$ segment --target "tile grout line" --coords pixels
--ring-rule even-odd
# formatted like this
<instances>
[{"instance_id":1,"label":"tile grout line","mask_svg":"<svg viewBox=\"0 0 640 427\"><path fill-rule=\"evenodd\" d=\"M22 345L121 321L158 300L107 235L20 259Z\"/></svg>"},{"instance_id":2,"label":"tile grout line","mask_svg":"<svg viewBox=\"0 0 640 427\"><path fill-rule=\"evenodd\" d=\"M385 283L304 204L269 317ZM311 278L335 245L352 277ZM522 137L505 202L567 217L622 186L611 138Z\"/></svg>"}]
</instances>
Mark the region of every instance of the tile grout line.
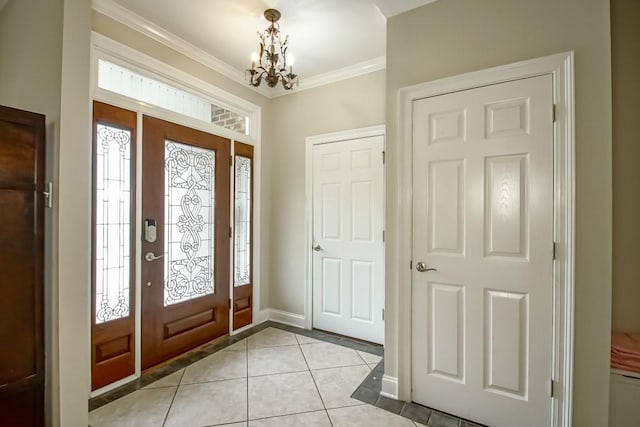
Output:
<instances>
[{"instance_id":1,"label":"tile grout line","mask_svg":"<svg viewBox=\"0 0 640 427\"><path fill-rule=\"evenodd\" d=\"M293 335L298 343L301 352L306 365L307 365L308 371L311 377L318 394L319 397L329 420L331 427L333 427L333 423L328 412L327 408L321 393L309 365L301 345L300 344L296 334Z\"/></svg>"},{"instance_id":2,"label":"tile grout line","mask_svg":"<svg viewBox=\"0 0 640 427\"><path fill-rule=\"evenodd\" d=\"M246 381L246 424L248 427L249 421L249 369L248 371L249 366L248 359L249 361L248 345L249 337L247 337L245 342L245 346L246 368L246 376L247 374Z\"/></svg>"},{"instance_id":3,"label":"tile grout line","mask_svg":"<svg viewBox=\"0 0 640 427\"><path fill-rule=\"evenodd\" d=\"M359 351L355 350L354 350L358 356L365 364L366 365L368 366L368 362L363 358Z\"/></svg>"},{"instance_id":4,"label":"tile grout line","mask_svg":"<svg viewBox=\"0 0 640 427\"><path fill-rule=\"evenodd\" d=\"M299 415L314 413L319 412L326 412L326 409L320 409L316 410L313 410L298 412L282 415L274 415L263 417L252 419L249 421L259 421L278 418L291 417Z\"/></svg>"},{"instance_id":5,"label":"tile grout line","mask_svg":"<svg viewBox=\"0 0 640 427\"><path fill-rule=\"evenodd\" d=\"M168 408L163 421L162 426L163 427L165 426L168 419L168 416L170 412L181 383L182 380L186 371L186 366L183 370L183 371L175 391Z\"/></svg>"}]
</instances>

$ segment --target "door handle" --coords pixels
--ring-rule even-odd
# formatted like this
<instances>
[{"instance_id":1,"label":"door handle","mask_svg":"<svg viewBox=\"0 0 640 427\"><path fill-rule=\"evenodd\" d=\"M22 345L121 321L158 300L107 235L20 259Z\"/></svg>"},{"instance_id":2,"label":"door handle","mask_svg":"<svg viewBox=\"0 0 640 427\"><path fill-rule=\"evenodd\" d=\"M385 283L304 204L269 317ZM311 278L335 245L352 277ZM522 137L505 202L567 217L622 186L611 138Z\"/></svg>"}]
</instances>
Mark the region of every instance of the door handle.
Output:
<instances>
[{"instance_id":1,"label":"door handle","mask_svg":"<svg viewBox=\"0 0 640 427\"><path fill-rule=\"evenodd\" d=\"M162 258L165 255L160 255L158 256L156 255L152 252L147 252L145 255L145 260L149 262Z\"/></svg>"},{"instance_id":2,"label":"door handle","mask_svg":"<svg viewBox=\"0 0 640 427\"><path fill-rule=\"evenodd\" d=\"M316 244L313 248L314 251L321 251L324 249L318 244Z\"/></svg>"},{"instance_id":3,"label":"door handle","mask_svg":"<svg viewBox=\"0 0 640 427\"><path fill-rule=\"evenodd\" d=\"M433 268L428 268L426 264L423 262L418 262L416 265L416 270L420 272L437 271L437 269Z\"/></svg>"}]
</instances>

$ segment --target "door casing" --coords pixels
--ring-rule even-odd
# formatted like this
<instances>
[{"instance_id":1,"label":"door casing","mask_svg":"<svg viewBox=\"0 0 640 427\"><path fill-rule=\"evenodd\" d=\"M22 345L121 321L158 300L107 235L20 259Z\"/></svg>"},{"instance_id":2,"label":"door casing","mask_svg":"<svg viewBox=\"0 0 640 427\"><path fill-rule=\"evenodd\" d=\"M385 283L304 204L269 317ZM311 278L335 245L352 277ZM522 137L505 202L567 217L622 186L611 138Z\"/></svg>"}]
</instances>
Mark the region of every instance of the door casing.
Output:
<instances>
[{"instance_id":1,"label":"door casing","mask_svg":"<svg viewBox=\"0 0 640 427\"><path fill-rule=\"evenodd\" d=\"M387 298L387 310L386 336L396 338L385 347L385 374L382 380L382 396L411 400L411 353L412 338L411 311L403 309L411 306L411 271L408 267L412 259L412 105L414 100L519 79L547 74L553 76L553 99L555 107L554 140L554 238L556 249L553 284L553 360L552 364L554 391L552 405L552 422L554 426L570 426L572 421L574 331L575 189L575 147L574 55L572 51L441 79L400 89L398 98L399 120L398 144L393 148L393 172L389 177L389 193L396 196L387 200L387 210L392 213L387 219L388 238L386 264L386 293L396 298Z\"/></svg>"},{"instance_id":2,"label":"door casing","mask_svg":"<svg viewBox=\"0 0 640 427\"><path fill-rule=\"evenodd\" d=\"M313 145L378 136L385 136L386 130L385 125L377 125L369 127L360 128L344 131L310 136L306 138L305 157L305 223L306 229L305 246L306 250L305 269L305 285L304 301L305 301L303 322L305 329L311 330L313 327L313 303L312 299L313 293L313 276L312 272L313 260L313 253L312 249L313 239L313 172L312 168L313 162ZM383 187L383 194L386 193Z\"/></svg>"}]
</instances>

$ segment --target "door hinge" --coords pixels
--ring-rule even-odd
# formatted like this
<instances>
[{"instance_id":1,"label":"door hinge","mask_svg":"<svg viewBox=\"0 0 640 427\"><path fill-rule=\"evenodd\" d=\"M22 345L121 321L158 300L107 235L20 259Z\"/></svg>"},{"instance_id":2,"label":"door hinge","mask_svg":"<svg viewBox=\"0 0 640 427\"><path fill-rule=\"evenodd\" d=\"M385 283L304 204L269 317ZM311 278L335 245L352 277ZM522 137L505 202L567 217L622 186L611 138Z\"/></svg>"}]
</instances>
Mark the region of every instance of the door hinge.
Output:
<instances>
[{"instance_id":1,"label":"door hinge","mask_svg":"<svg viewBox=\"0 0 640 427\"><path fill-rule=\"evenodd\" d=\"M551 398L555 398L558 397L557 395L559 388L559 384L558 384L552 379L551 378L550 385L550 396Z\"/></svg>"},{"instance_id":2,"label":"door hinge","mask_svg":"<svg viewBox=\"0 0 640 427\"><path fill-rule=\"evenodd\" d=\"M232 305L232 300L233 299L229 298L228 303L228 308L231 309Z\"/></svg>"},{"instance_id":3,"label":"door hinge","mask_svg":"<svg viewBox=\"0 0 640 427\"><path fill-rule=\"evenodd\" d=\"M410 260L410 270L412 270L412 260Z\"/></svg>"},{"instance_id":4,"label":"door hinge","mask_svg":"<svg viewBox=\"0 0 640 427\"><path fill-rule=\"evenodd\" d=\"M383 229L382 234L382 242L385 242L385 232Z\"/></svg>"},{"instance_id":5,"label":"door hinge","mask_svg":"<svg viewBox=\"0 0 640 427\"><path fill-rule=\"evenodd\" d=\"M385 164L386 162L386 152L384 151L382 151L382 163Z\"/></svg>"},{"instance_id":6,"label":"door hinge","mask_svg":"<svg viewBox=\"0 0 640 427\"><path fill-rule=\"evenodd\" d=\"M382 308L382 320L385 320L385 310L386 309Z\"/></svg>"},{"instance_id":7,"label":"door hinge","mask_svg":"<svg viewBox=\"0 0 640 427\"><path fill-rule=\"evenodd\" d=\"M45 191L43 192L45 200L45 208L52 208L53 200L53 195L52 182L49 182L45 184Z\"/></svg>"},{"instance_id":8,"label":"door hinge","mask_svg":"<svg viewBox=\"0 0 640 427\"><path fill-rule=\"evenodd\" d=\"M552 247L552 260L556 260L557 246L556 242L553 242Z\"/></svg>"},{"instance_id":9,"label":"door hinge","mask_svg":"<svg viewBox=\"0 0 640 427\"><path fill-rule=\"evenodd\" d=\"M556 113L557 115L556 108L557 110L556 104L553 104L552 107L552 122L556 123Z\"/></svg>"},{"instance_id":10,"label":"door hinge","mask_svg":"<svg viewBox=\"0 0 640 427\"><path fill-rule=\"evenodd\" d=\"M230 156L229 158L230 162L229 165L232 166L233 166L233 156Z\"/></svg>"},{"instance_id":11,"label":"door hinge","mask_svg":"<svg viewBox=\"0 0 640 427\"><path fill-rule=\"evenodd\" d=\"M230 225L229 230L229 238L232 238L233 236L232 228Z\"/></svg>"}]
</instances>

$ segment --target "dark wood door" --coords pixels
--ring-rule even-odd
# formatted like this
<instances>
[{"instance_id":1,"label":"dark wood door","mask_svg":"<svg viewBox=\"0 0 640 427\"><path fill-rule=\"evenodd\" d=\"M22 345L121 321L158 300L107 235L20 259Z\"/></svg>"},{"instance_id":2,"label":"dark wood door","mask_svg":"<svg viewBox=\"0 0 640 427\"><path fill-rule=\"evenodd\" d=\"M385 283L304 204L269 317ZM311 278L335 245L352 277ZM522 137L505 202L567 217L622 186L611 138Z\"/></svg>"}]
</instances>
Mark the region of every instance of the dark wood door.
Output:
<instances>
[{"instance_id":1,"label":"dark wood door","mask_svg":"<svg viewBox=\"0 0 640 427\"><path fill-rule=\"evenodd\" d=\"M233 299L233 326L234 330L244 327L252 323L253 289L253 177L253 147L239 142L235 142L234 151L235 158L234 165L235 176L234 213L234 276Z\"/></svg>"},{"instance_id":2,"label":"dark wood door","mask_svg":"<svg viewBox=\"0 0 640 427\"><path fill-rule=\"evenodd\" d=\"M44 384L43 262L44 247L43 226L44 192L45 116L0 106L0 426L43 426Z\"/></svg>"},{"instance_id":3,"label":"dark wood door","mask_svg":"<svg viewBox=\"0 0 640 427\"><path fill-rule=\"evenodd\" d=\"M135 243L133 221L135 217L135 166L137 113L95 101L93 107L93 204L92 253L92 313L91 356L92 390L98 389L135 373L135 303L134 281L135 275Z\"/></svg>"},{"instance_id":4,"label":"dark wood door","mask_svg":"<svg viewBox=\"0 0 640 427\"><path fill-rule=\"evenodd\" d=\"M229 325L229 298L230 190L230 140L150 117L143 116L143 159L142 210L143 228L142 259L142 368L146 369L190 349L228 333Z\"/></svg>"}]
</instances>

